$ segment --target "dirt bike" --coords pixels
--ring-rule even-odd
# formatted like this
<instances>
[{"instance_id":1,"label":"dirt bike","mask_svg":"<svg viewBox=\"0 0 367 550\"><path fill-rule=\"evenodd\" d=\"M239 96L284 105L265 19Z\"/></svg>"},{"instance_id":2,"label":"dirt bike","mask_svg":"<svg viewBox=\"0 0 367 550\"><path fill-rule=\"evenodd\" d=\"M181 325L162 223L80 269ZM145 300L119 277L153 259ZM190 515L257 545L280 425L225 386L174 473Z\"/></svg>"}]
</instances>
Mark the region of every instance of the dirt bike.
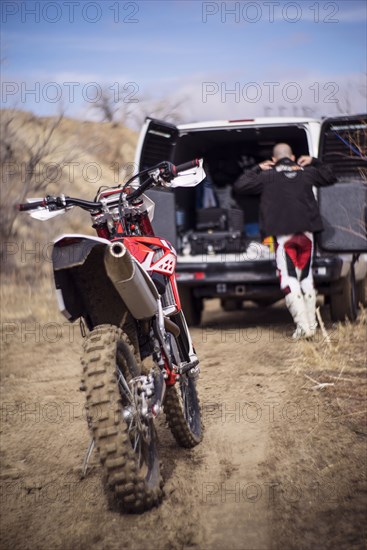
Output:
<instances>
[{"instance_id":1,"label":"dirt bike","mask_svg":"<svg viewBox=\"0 0 367 550\"><path fill-rule=\"evenodd\" d=\"M142 512L159 503L163 496L163 484L158 455L155 419L164 410L171 431L180 447L192 448L202 440L201 412L196 386L199 364L181 306L175 278L176 252L169 242L154 235L152 223L154 204L144 192L153 186L180 187L197 185L205 176L201 161L195 160L179 166L164 162L138 173L122 186L100 189L93 202L66 196L47 196L42 199L28 199L27 203L18 205L19 210L26 211L36 219L47 220L76 206L90 212L97 237L75 234L67 234L55 239L52 258L57 298L60 310L71 323L80 318L84 340L82 388L86 393L87 419L93 436L82 468L85 475L90 456L95 445L105 474L107 493L111 491L123 511ZM136 179L139 183L131 186Z\"/></svg>"}]
</instances>

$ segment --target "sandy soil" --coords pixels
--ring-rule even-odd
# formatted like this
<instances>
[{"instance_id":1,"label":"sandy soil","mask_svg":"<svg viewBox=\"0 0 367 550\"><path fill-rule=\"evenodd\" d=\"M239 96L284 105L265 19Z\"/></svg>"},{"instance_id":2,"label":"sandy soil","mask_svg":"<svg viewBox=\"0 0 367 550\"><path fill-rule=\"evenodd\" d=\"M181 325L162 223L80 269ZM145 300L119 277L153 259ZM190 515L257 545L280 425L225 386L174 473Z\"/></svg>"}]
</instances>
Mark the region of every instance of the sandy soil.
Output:
<instances>
[{"instance_id":1,"label":"sandy soil","mask_svg":"<svg viewBox=\"0 0 367 550\"><path fill-rule=\"evenodd\" d=\"M101 472L96 455L92 457L89 475L80 481L81 465L89 440L84 411L84 394L79 391L81 338L77 326L70 328L59 319L53 324L39 323L33 318L3 319L2 332L1 505L1 549L12 550L156 549L251 550L320 548L357 549L366 547L364 516L366 512L366 442L365 411L362 400L365 395L365 325L360 324L358 330L350 331L339 359L333 365L317 344L291 343L288 312L282 306L265 309L252 308L237 313L223 313L214 301L206 307L202 326L192 331L202 368L199 384L205 428L204 441L193 450L179 449L162 420L159 426L160 450L165 482L165 497L161 506L141 515L122 515L109 507L102 487ZM332 383L336 380L343 391L335 394L336 385L312 390L317 381ZM341 335L334 329L332 346ZM345 379L354 380L353 392Z\"/></svg>"}]
</instances>

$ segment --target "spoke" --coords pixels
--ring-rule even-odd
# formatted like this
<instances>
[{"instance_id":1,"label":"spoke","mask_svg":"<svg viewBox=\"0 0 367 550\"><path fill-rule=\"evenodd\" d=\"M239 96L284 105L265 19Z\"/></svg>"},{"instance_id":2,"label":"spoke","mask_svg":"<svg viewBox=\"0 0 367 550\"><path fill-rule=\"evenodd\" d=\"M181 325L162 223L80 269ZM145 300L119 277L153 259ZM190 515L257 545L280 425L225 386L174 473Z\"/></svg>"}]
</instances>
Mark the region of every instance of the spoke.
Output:
<instances>
[{"instance_id":1,"label":"spoke","mask_svg":"<svg viewBox=\"0 0 367 550\"><path fill-rule=\"evenodd\" d=\"M125 378L120 371L119 369L118 371L118 380L117 380L120 385L125 389L127 393L131 395L131 391L125 379Z\"/></svg>"},{"instance_id":2,"label":"spoke","mask_svg":"<svg viewBox=\"0 0 367 550\"><path fill-rule=\"evenodd\" d=\"M133 449L135 453L139 444L139 463L140 465L141 453L141 434L136 417L136 414L132 419L129 426L128 427L128 431L131 438L131 442Z\"/></svg>"},{"instance_id":3,"label":"spoke","mask_svg":"<svg viewBox=\"0 0 367 550\"><path fill-rule=\"evenodd\" d=\"M133 402L133 395L124 377L120 371L118 369L118 383L120 387L121 390L130 402Z\"/></svg>"},{"instance_id":4,"label":"spoke","mask_svg":"<svg viewBox=\"0 0 367 550\"><path fill-rule=\"evenodd\" d=\"M134 426L133 425L133 424L135 420L135 419L136 418L132 417L130 424L128 427L129 434L131 432L133 428L136 429L137 425L136 427L136 422Z\"/></svg>"},{"instance_id":5,"label":"spoke","mask_svg":"<svg viewBox=\"0 0 367 550\"><path fill-rule=\"evenodd\" d=\"M131 407L131 412L132 416L128 423L128 431L132 448L137 458L138 467L142 468L146 462L143 446L147 444L144 438L143 432L144 428L144 423L139 415L139 406L136 402L137 396L128 384L125 378L119 369L117 369L118 376L117 377L118 384L121 396L127 400L129 408Z\"/></svg>"},{"instance_id":6,"label":"spoke","mask_svg":"<svg viewBox=\"0 0 367 550\"><path fill-rule=\"evenodd\" d=\"M135 453L136 451L136 449L140 439L140 433L138 433L138 435L135 439L135 443L133 449ZM139 447L140 449L140 446Z\"/></svg>"},{"instance_id":7,"label":"spoke","mask_svg":"<svg viewBox=\"0 0 367 550\"><path fill-rule=\"evenodd\" d=\"M140 468L142 466L141 453L142 446L140 443L139 447L138 462Z\"/></svg>"}]
</instances>

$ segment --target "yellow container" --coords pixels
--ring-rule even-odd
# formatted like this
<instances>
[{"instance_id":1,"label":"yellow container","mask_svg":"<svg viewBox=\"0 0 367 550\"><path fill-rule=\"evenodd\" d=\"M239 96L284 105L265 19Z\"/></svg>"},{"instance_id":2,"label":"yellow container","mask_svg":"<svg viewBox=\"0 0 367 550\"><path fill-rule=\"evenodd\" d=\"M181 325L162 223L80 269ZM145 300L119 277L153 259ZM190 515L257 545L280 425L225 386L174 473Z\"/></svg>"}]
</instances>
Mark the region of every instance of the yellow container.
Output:
<instances>
[{"instance_id":1,"label":"yellow container","mask_svg":"<svg viewBox=\"0 0 367 550\"><path fill-rule=\"evenodd\" d=\"M268 246L271 252L275 252L275 242L273 237L269 236L270 237L266 237L262 242L264 245Z\"/></svg>"}]
</instances>

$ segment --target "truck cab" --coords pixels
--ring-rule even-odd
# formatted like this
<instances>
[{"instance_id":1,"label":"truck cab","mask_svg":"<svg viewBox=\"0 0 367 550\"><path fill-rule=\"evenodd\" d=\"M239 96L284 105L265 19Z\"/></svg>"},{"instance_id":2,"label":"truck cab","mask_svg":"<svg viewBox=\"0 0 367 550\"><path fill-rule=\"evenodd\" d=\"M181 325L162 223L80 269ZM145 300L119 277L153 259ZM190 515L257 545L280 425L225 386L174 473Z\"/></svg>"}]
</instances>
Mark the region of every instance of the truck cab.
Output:
<instances>
[{"instance_id":1,"label":"truck cab","mask_svg":"<svg viewBox=\"0 0 367 550\"><path fill-rule=\"evenodd\" d=\"M156 234L169 239L178 252L177 280L183 308L189 324L196 325L200 323L204 299L219 298L224 310L240 309L244 301L250 300L261 306L271 305L282 298L276 269L274 249L271 236L264 240L259 233L259 196L235 196L232 185L243 171L271 157L273 146L279 142L290 143L296 158L308 154L332 165L338 182L331 187L315 190L324 224L324 231L317 235L313 268L316 289L330 306L332 321L355 320L359 306L366 304L365 287L367 272L366 203L367 177L367 114L320 119L305 118L266 118L212 121L174 126L164 121L147 118L140 134L135 158L137 170L142 170L166 159L178 165L193 158L203 158L207 177L197 188L154 191L149 192L157 206L153 224Z\"/></svg>"}]
</instances>

